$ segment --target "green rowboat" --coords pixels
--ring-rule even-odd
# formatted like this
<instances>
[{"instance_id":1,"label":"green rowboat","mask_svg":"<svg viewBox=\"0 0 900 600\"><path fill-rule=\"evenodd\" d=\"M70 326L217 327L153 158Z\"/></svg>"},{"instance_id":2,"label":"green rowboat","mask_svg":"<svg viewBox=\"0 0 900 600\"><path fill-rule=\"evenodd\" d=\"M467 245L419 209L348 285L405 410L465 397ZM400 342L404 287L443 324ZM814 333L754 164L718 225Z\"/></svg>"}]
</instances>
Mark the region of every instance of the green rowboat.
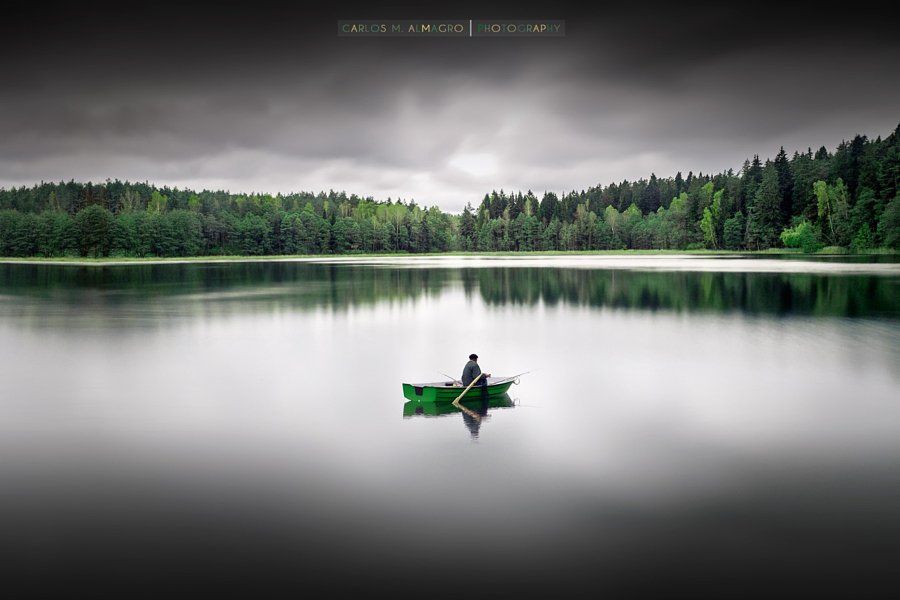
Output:
<instances>
[{"instance_id":1,"label":"green rowboat","mask_svg":"<svg viewBox=\"0 0 900 600\"><path fill-rule=\"evenodd\" d=\"M448 381L441 382L421 383L402 383L404 397L411 401L432 403L441 402L452 402L467 388L458 382ZM486 386L488 398L502 395L506 393L513 383L518 383L518 376L511 377L488 377ZM481 398L483 393L480 385L477 383L464 395L463 400Z\"/></svg>"}]
</instances>

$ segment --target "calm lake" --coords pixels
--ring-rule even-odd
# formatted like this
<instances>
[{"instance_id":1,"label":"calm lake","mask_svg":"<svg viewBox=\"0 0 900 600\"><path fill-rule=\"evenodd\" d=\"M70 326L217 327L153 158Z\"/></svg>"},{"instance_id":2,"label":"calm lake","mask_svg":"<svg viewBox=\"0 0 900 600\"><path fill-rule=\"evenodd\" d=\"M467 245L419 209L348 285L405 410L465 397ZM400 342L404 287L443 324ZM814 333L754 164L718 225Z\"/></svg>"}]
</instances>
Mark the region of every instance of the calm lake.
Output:
<instances>
[{"instance_id":1,"label":"calm lake","mask_svg":"<svg viewBox=\"0 0 900 600\"><path fill-rule=\"evenodd\" d=\"M635 256L542 258L408 258L91 266L0 264L0 574L12 596L119 597L279 596L484 597L895 597L900 556L900 264L897 259ZM472 352L493 376L522 374L505 403L478 415L406 405L401 383L457 379Z\"/></svg>"}]
</instances>

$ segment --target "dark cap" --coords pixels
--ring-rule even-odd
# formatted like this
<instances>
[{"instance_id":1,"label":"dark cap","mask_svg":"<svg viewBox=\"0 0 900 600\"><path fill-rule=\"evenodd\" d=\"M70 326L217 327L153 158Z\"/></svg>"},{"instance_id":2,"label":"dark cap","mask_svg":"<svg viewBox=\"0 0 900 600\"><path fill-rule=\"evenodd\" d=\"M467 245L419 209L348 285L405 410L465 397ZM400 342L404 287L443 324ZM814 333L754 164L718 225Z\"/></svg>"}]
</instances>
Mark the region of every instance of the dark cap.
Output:
<instances>
[{"instance_id":1,"label":"dark cap","mask_svg":"<svg viewBox=\"0 0 900 600\"><path fill-rule=\"evenodd\" d=\"M478 358L477 354L473 354L475 353L471 354L470 353L469 358L471 360L477 360Z\"/></svg>"}]
</instances>

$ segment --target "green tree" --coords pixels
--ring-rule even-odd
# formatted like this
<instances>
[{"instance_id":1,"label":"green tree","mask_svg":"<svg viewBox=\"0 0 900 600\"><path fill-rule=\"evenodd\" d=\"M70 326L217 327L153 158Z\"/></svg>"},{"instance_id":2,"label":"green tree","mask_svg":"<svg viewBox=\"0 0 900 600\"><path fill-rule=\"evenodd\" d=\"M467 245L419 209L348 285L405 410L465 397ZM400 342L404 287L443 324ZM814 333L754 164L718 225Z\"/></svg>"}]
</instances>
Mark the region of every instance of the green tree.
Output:
<instances>
[{"instance_id":1,"label":"green tree","mask_svg":"<svg viewBox=\"0 0 900 600\"><path fill-rule=\"evenodd\" d=\"M733 250L738 250L742 248L745 235L745 218L742 212L739 211L731 217L725 220L723 228L723 244L726 249Z\"/></svg>"},{"instance_id":2,"label":"green tree","mask_svg":"<svg viewBox=\"0 0 900 600\"><path fill-rule=\"evenodd\" d=\"M162 215L164 226L170 237L168 252L160 255L171 256L198 256L203 245L202 224L197 214L189 210L177 209Z\"/></svg>"},{"instance_id":3,"label":"green tree","mask_svg":"<svg viewBox=\"0 0 900 600\"><path fill-rule=\"evenodd\" d=\"M607 224L614 239L621 241L620 230L621 215L615 207L610 205L604 209L603 218L604 222Z\"/></svg>"},{"instance_id":4,"label":"green tree","mask_svg":"<svg viewBox=\"0 0 900 600\"><path fill-rule=\"evenodd\" d=\"M115 218L110 228L110 239L111 253L118 255L143 257L153 253L156 236L155 230L157 215L133 211L135 212L120 212Z\"/></svg>"},{"instance_id":5,"label":"green tree","mask_svg":"<svg viewBox=\"0 0 900 600\"><path fill-rule=\"evenodd\" d=\"M784 245L789 248L800 248L805 253L811 253L816 251L822 247L816 236L814 228L810 222L803 218L795 227L787 228L780 233L780 238Z\"/></svg>"},{"instance_id":6,"label":"green tree","mask_svg":"<svg viewBox=\"0 0 900 600\"><path fill-rule=\"evenodd\" d=\"M651 174L651 178L640 194L639 207L643 214L652 213L656 212L660 206L660 187L659 182L655 174Z\"/></svg>"},{"instance_id":7,"label":"green tree","mask_svg":"<svg viewBox=\"0 0 900 600\"><path fill-rule=\"evenodd\" d=\"M634 248L634 238L635 229L642 220L642 215L640 210L634 202L622 213L621 224L621 235L623 240L628 248Z\"/></svg>"},{"instance_id":8,"label":"green tree","mask_svg":"<svg viewBox=\"0 0 900 600\"><path fill-rule=\"evenodd\" d=\"M559 236L560 242L560 250L577 250L577 234L575 225L570 223L562 223Z\"/></svg>"},{"instance_id":9,"label":"green tree","mask_svg":"<svg viewBox=\"0 0 900 600\"><path fill-rule=\"evenodd\" d=\"M748 226L748 241L750 246L759 249L766 249L774 246L779 239L781 216L780 212L781 202L777 171L771 162L767 162L763 172L761 183L757 189L750 211Z\"/></svg>"},{"instance_id":10,"label":"green tree","mask_svg":"<svg viewBox=\"0 0 900 600\"><path fill-rule=\"evenodd\" d=\"M76 247L76 236L74 222L68 213L61 210L53 209L41 213L38 217L37 229L36 250L39 255L47 257L64 255Z\"/></svg>"},{"instance_id":11,"label":"green tree","mask_svg":"<svg viewBox=\"0 0 900 600\"><path fill-rule=\"evenodd\" d=\"M847 246L850 241L850 220L848 191L843 181L839 178L834 186L830 186L825 182L820 180L814 183L814 190L817 200L817 212L823 237L830 245Z\"/></svg>"},{"instance_id":12,"label":"green tree","mask_svg":"<svg viewBox=\"0 0 900 600\"><path fill-rule=\"evenodd\" d=\"M851 242L850 247L853 252L858 253L869 249L874 246L874 237L868 224L866 223L860 226L856 234Z\"/></svg>"},{"instance_id":13,"label":"green tree","mask_svg":"<svg viewBox=\"0 0 900 600\"><path fill-rule=\"evenodd\" d=\"M608 223L604 220L598 219L596 227L595 240L596 238L596 248L604 250L622 249L624 246L612 233L612 231Z\"/></svg>"},{"instance_id":14,"label":"green tree","mask_svg":"<svg viewBox=\"0 0 900 600\"><path fill-rule=\"evenodd\" d=\"M576 244L577 248L586 250L595 248L595 237L597 222L597 215L588 209L587 203L582 203L577 206L575 220L575 230Z\"/></svg>"},{"instance_id":15,"label":"green tree","mask_svg":"<svg viewBox=\"0 0 900 600\"><path fill-rule=\"evenodd\" d=\"M389 205L387 215L389 220L393 228L392 235L391 245L394 250L406 250L408 246L408 238L409 234L404 224L408 214L407 207L398 200L397 204Z\"/></svg>"},{"instance_id":16,"label":"green tree","mask_svg":"<svg viewBox=\"0 0 900 600\"><path fill-rule=\"evenodd\" d=\"M673 198L667 210L659 215L662 221L660 225L660 237L668 241L667 247L677 249L684 249L693 241L689 225L688 210L689 197L687 192L682 192L678 197Z\"/></svg>"},{"instance_id":17,"label":"green tree","mask_svg":"<svg viewBox=\"0 0 900 600\"><path fill-rule=\"evenodd\" d=\"M463 210L460 219L460 239L463 250L473 250L476 245L476 225L475 218L472 212L471 204L467 203L466 207Z\"/></svg>"},{"instance_id":18,"label":"green tree","mask_svg":"<svg viewBox=\"0 0 900 600\"><path fill-rule=\"evenodd\" d=\"M774 161L774 166L777 174L779 194L781 201L779 209L779 214L782 220L781 225L782 226L789 222L793 211L793 197L794 179L790 164L783 146L782 146Z\"/></svg>"},{"instance_id":19,"label":"green tree","mask_svg":"<svg viewBox=\"0 0 900 600\"><path fill-rule=\"evenodd\" d=\"M16 210L2 210L0 214L0 256L15 256L19 257L32 256L36 249L36 220L35 215L28 213L23 213Z\"/></svg>"},{"instance_id":20,"label":"green tree","mask_svg":"<svg viewBox=\"0 0 900 600\"><path fill-rule=\"evenodd\" d=\"M877 231L879 239L885 247L897 249L900 248L900 194L897 194L887 205L879 220Z\"/></svg>"},{"instance_id":21,"label":"green tree","mask_svg":"<svg viewBox=\"0 0 900 600\"><path fill-rule=\"evenodd\" d=\"M79 211L75 217L75 227L77 234L79 252L83 256L97 257L108 256L110 248L110 239L109 235L113 220L113 215L108 209L97 204L92 204Z\"/></svg>"},{"instance_id":22,"label":"green tree","mask_svg":"<svg viewBox=\"0 0 900 600\"><path fill-rule=\"evenodd\" d=\"M822 161L815 161L811 149L807 153L795 155L791 162L791 167L794 178L792 205L792 215L802 216L815 223L817 216L816 199L813 188L813 183L819 179L825 179L828 171Z\"/></svg>"},{"instance_id":23,"label":"green tree","mask_svg":"<svg viewBox=\"0 0 900 600\"><path fill-rule=\"evenodd\" d=\"M737 207L738 211L742 211L747 207L752 204L762 180L763 172L763 167L758 155L754 155L753 162L749 161L745 162L742 170L741 183Z\"/></svg>"},{"instance_id":24,"label":"green tree","mask_svg":"<svg viewBox=\"0 0 900 600\"><path fill-rule=\"evenodd\" d=\"M137 190L127 187L120 198L119 204L120 212L129 212L141 209L142 205L142 199L140 194Z\"/></svg>"},{"instance_id":25,"label":"green tree","mask_svg":"<svg viewBox=\"0 0 900 600\"><path fill-rule=\"evenodd\" d=\"M541 236L542 249L552 251L561 249L560 244L561 223L558 218L553 217L544 229Z\"/></svg>"},{"instance_id":26,"label":"green tree","mask_svg":"<svg viewBox=\"0 0 900 600\"><path fill-rule=\"evenodd\" d=\"M560 209L557 195L551 192L546 192L543 196L540 202L539 209L541 218L544 223L549 223L553 218L558 217Z\"/></svg>"},{"instance_id":27,"label":"green tree","mask_svg":"<svg viewBox=\"0 0 900 600\"><path fill-rule=\"evenodd\" d=\"M654 248L658 238L657 223L659 216L655 211L647 215L642 217L634 226L631 231L631 239L632 247L636 249L650 249Z\"/></svg>"},{"instance_id":28,"label":"green tree","mask_svg":"<svg viewBox=\"0 0 900 600\"><path fill-rule=\"evenodd\" d=\"M874 190L870 187L862 186L859 189L858 197L855 203L850 210L850 230L854 232L859 232L864 225L869 225L870 233L877 225L877 219L875 215L879 212L883 212L883 207L879 201Z\"/></svg>"},{"instance_id":29,"label":"green tree","mask_svg":"<svg viewBox=\"0 0 900 600\"><path fill-rule=\"evenodd\" d=\"M429 246L425 251L430 251L445 252L450 250L455 244L453 222L449 215L445 214L437 206L432 206L425 211L424 220L428 225L428 229L430 233L429 240Z\"/></svg>"},{"instance_id":30,"label":"green tree","mask_svg":"<svg viewBox=\"0 0 900 600\"><path fill-rule=\"evenodd\" d=\"M341 254L359 249L361 241L359 225L357 221L348 217L338 217L331 229L331 240L333 252L337 254Z\"/></svg>"},{"instance_id":31,"label":"green tree","mask_svg":"<svg viewBox=\"0 0 900 600\"><path fill-rule=\"evenodd\" d=\"M708 248L718 249L719 245L719 227L723 190L720 190L714 194L711 204L703 209L703 216L701 220L700 227L704 237L704 242Z\"/></svg>"},{"instance_id":32,"label":"green tree","mask_svg":"<svg viewBox=\"0 0 900 600\"><path fill-rule=\"evenodd\" d=\"M270 230L267 221L260 216L249 212L239 221L238 228L238 237L240 246L241 254L248 255L263 255L268 253L270 244Z\"/></svg>"},{"instance_id":33,"label":"green tree","mask_svg":"<svg viewBox=\"0 0 900 600\"><path fill-rule=\"evenodd\" d=\"M161 194L158 191L154 190L151 195L150 200L147 206L147 211L156 214L160 214L166 210L168 202L168 197Z\"/></svg>"}]
</instances>

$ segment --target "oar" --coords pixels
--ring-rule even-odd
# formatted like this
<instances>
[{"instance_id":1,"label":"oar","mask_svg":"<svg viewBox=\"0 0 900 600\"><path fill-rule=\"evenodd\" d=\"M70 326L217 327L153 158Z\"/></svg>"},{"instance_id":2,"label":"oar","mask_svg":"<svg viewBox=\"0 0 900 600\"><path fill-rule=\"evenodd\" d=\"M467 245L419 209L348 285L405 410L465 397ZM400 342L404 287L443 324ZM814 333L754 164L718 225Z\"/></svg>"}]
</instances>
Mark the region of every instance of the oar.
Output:
<instances>
[{"instance_id":1,"label":"oar","mask_svg":"<svg viewBox=\"0 0 900 600\"><path fill-rule=\"evenodd\" d=\"M462 397L473 387L478 380L482 377L483 373L480 373L466 388L466 389L451 403L459 407L458 403Z\"/></svg>"}]
</instances>

